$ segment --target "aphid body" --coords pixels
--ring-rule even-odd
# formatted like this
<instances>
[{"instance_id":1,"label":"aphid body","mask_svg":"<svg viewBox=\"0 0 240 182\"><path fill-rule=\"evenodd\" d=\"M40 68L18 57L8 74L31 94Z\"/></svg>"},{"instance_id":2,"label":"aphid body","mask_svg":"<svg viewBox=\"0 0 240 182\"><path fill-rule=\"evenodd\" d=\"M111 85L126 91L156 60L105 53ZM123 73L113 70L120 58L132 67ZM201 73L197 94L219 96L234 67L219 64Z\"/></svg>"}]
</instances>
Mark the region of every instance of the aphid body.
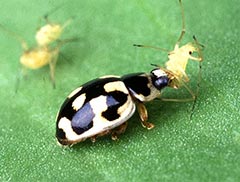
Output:
<instances>
[{"instance_id":1,"label":"aphid body","mask_svg":"<svg viewBox=\"0 0 240 182\"><path fill-rule=\"evenodd\" d=\"M147 128L150 129L155 126L151 123L147 122L148 116L147 111L143 103L150 101L160 96L161 89L167 86L170 81L166 72L158 68L152 70L150 74L142 73L129 74L122 77L114 76L107 76L98 78L87 83L76 89L70 94L62 105L57 117L56 130L56 135L58 142L62 145L71 145L83 141L88 138L91 138L93 142L97 137L108 134L111 134L114 141L117 137L117 135L124 132L127 126L126 121L134 114L136 107L137 107L141 120L142 125Z\"/></svg>"},{"instance_id":2,"label":"aphid body","mask_svg":"<svg viewBox=\"0 0 240 182\"><path fill-rule=\"evenodd\" d=\"M57 59L58 53L59 53L59 49L51 49L48 47L35 47L37 48L30 49L24 52L20 58L20 63L27 68L33 69L37 69L42 67L48 64L52 61L56 59Z\"/></svg>"},{"instance_id":3,"label":"aphid body","mask_svg":"<svg viewBox=\"0 0 240 182\"><path fill-rule=\"evenodd\" d=\"M168 60L165 64L165 68L173 74L175 78L175 85L177 89L180 85L181 87L181 82L188 82L189 80L189 79L186 73L186 67L188 63L189 59L197 61L202 61L202 57L201 56L197 57L192 56L192 54L196 52L198 55L200 51L196 41L195 43L189 43L180 47L176 43L174 50L168 53Z\"/></svg>"},{"instance_id":4,"label":"aphid body","mask_svg":"<svg viewBox=\"0 0 240 182\"><path fill-rule=\"evenodd\" d=\"M62 25L55 23L48 23L40 28L37 32L35 36L36 41L39 46L46 46L57 40L58 40L62 33L64 29L64 28L73 20L69 19Z\"/></svg>"},{"instance_id":5,"label":"aphid body","mask_svg":"<svg viewBox=\"0 0 240 182\"><path fill-rule=\"evenodd\" d=\"M20 62L22 66L22 68L21 73L25 73L26 69L38 69L44 66L49 65L50 69L50 77L54 88L55 86L55 78L54 74L55 72L55 68L61 46L69 42L77 41L79 39L77 38L67 39L63 40L59 40L59 38L61 34L63 29L69 24L71 20L67 20L62 26L59 24L49 23L42 27L36 34L37 45L34 46L30 48L29 47L25 40L20 36L13 32L7 29L2 25L0 23L0 28L8 34L13 37L20 42L23 50L22 56L21 54L20 58Z\"/></svg>"}]
</instances>

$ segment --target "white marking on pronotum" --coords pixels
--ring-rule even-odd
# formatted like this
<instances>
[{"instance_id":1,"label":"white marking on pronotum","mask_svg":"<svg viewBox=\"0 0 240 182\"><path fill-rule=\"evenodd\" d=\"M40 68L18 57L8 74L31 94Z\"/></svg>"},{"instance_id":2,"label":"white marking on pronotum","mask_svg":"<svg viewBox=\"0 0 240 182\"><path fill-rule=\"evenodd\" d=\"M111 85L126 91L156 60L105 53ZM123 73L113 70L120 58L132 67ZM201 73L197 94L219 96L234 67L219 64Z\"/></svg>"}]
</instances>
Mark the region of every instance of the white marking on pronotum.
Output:
<instances>
[{"instance_id":1,"label":"white marking on pronotum","mask_svg":"<svg viewBox=\"0 0 240 182\"><path fill-rule=\"evenodd\" d=\"M158 77L165 76L167 76L167 73L164 71L160 69L155 69L157 70L152 71L153 74Z\"/></svg>"}]
</instances>

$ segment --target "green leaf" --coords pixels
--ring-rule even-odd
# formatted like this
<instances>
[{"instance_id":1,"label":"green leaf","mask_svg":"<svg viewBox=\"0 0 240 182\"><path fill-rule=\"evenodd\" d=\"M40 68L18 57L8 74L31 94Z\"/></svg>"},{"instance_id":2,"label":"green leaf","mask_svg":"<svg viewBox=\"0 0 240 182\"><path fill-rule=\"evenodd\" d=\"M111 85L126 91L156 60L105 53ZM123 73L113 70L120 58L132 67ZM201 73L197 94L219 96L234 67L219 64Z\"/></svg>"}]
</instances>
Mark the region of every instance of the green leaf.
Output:
<instances>
[{"instance_id":1,"label":"green leaf","mask_svg":"<svg viewBox=\"0 0 240 182\"><path fill-rule=\"evenodd\" d=\"M163 102L156 100L146 104L149 115L149 121L155 123L155 128L148 131L141 126L137 113L128 121L129 125L125 134L121 135L119 141L112 141L109 136L99 138L95 144L87 141L66 149L59 147L55 140L55 118L60 107L66 96L74 89L87 81L100 76L112 74L121 75L137 72L149 72L152 68L151 63L163 65L167 60L167 54L164 52L141 48L134 48L132 44L143 44L156 46L172 50L181 30L181 16L178 1L139 0L125 1L90 0L86 1L59 1L53 0L35 2L26 0L1 1L0 13L1 25L23 37L30 45L34 45L34 36L39 25L39 19L48 12L60 5L60 9L49 15L49 21L63 23L72 16L75 20L64 30L62 38L80 37L79 42L66 44L61 48L61 52L67 60L60 56L56 68L56 89L53 89L49 77L49 66L40 69L28 72L26 79L22 79L17 93L15 93L16 78L19 68L19 58L22 52L20 44L12 37L1 31L0 36L0 91L1 97L0 125L0 181L152 181L240 181L240 154L239 75L240 25L239 2L235 0L212 1L182 0L184 5L186 20L186 34L183 41L184 44L192 40L194 34L204 46L204 61L202 65L202 79L200 92L192 120L189 119L191 112L192 103ZM190 87L195 89L198 67L197 63L190 62L187 70L191 79ZM164 93L164 97L177 98L184 98L188 97L187 91L166 89Z\"/></svg>"}]
</instances>

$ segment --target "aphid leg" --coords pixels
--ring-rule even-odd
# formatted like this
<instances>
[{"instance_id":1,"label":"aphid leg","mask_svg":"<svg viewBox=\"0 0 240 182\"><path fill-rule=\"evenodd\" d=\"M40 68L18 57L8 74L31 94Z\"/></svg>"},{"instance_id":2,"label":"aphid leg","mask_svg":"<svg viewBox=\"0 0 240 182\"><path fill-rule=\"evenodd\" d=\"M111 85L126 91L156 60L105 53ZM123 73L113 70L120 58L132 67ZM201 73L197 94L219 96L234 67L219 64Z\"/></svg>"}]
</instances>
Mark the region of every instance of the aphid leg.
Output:
<instances>
[{"instance_id":1,"label":"aphid leg","mask_svg":"<svg viewBox=\"0 0 240 182\"><path fill-rule=\"evenodd\" d=\"M15 89L15 93L17 93L19 88L21 77L21 75L19 74L17 74L16 79Z\"/></svg>"},{"instance_id":2,"label":"aphid leg","mask_svg":"<svg viewBox=\"0 0 240 182\"><path fill-rule=\"evenodd\" d=\"M182 74L181 75L182 78L181 79L184 81L180 81L180 78L177 77L179 76L174 76L176 80L177 78L178 82L186 82L184 83L189 82L190 79L189 78L184 69L180 66L176 64L175 67L177 71L178 69L178 72ZM172 74L174 75L173 72Z\"/></svg>"},{"instance_id":3,"label":"aphid leg","mask_svg":"<svg viewBox=\"0 0 240 182\"><path fill-rule=\"evenodd\" d=\"M71 39L57 40L56 39L57 45L56 50L59 49L60 49L60 47L67 43L74 42L76 42L80 39L78 38L71 38ZM68 59L63 53L59 52L57 53L65 60L70 63L72 61Z\"/></svg>"},{"instance_id":4,"label":"aphid leg","mask_svg":"<svg viewBox=\"0 0 240 182\"><path fill-rule=\"evenodd\" d=\"M55 7L45 14L41 19L43 18L45 22L46 21L47 23L51 23L48 18L49 16L50 15L54 13L60 9L63 5L63 3L61 4L60 5Z\"/></svg>"},{"instance_id":5,"label":"aphid leg","mask_svg":"<svg viewBox=\"0 0 240 182\"><path fill-rule=\"evenodd\" d=\"M57 49L51 54L54 54L52 59L49 63L50 72L50 76L53 87L54 89L55 87L55 70L56 64L58 57L58 49Z\"/></svg>"},{"instance_id":6,"label":"aphid leg","mask_svg":"<svg viewBox=\"0 0 240 182\"><path fill-rule=\"evenodd\" d=\"M165 98L161 98L159 99L163 101L178 102L187 102L194 101L196 98L196 94L194 94L194 92L183 82L180 84L190 93L191 97L192 98L179 99L175 99Z\"/></svg>"},{"instance_id":7,"label":"aphid leg","mask_svg":"<svg viewBox=\"0 0 240 182\"><path fill-rule=\"evenodd\" d=\"M112 140L117 140L119 135L125 132L125 131L127 127L127 122L126 122L122 124L116 128L112 130L111 136Z\"/></svg>"},{"instance_id":8,"label":"aphid leg","mask_svg":"<svg viewBox=\"0 0 240 182\"><path fill-rule=\"evenodd\" d=\"M18 89L20 85L20 81L24 78L26 78L27 74L27 68L23 66L21 66L21 67L17 72L16 78L15 93L19 92L18 91Z\"/></svg>"},{"instance_id":9,"label":"aphid leg","mask_svg":"<svg viewBox=\"0 0 240 182\"><path fill-rule=\"evenodd\" d=\"M55 69L59 53L59 50L61 46L69 42L79 41L78 40L78 38L74 38L70 39L62 40L60 41L59 39L57 46L53 49L51 54L53 55L52 58L53 59L49 62L50 72L50 76L53 86L54 89L55 87Z\"/></svg>"},{"instance_id":10,"label":"aphid leg","mask_svg":"<svg viewBox=\"0 0 240 182\"><path fill-rule=\"evenodd\" d=\"M159 99L163 101L178 102L192 102L193 100L193 103L190 116L190 120L191 120L195 107L195 106L197 99L198 93L194 94L194 93L184 82L180 84L190 93L191 97L192 98L178 99L162 98Z\"/></svg>"},{"instance_id":11,"label":"aphid leg","mask_svg":"<svg viewBox=\"0 0 240 182\"><path fill-rule=\"evenodd\" d=\"M149 122L147 122L148 118L148 115L147 110L145 106L142 102L136 102L137 109L140 117L142 126L145 128L149 129L149 130L153 128L154 128L154 124L153 124Z\"/></svg>"},{"instance_id":12,"label":"aphid leg","mask_svg":"<svg viewBox=\"0 0 240 182\"><path fill-rule=\"evenodd\" d=\"M55 79L55 75L54 77L55 71L55 65L57 65L51 62L49 63L50 69L50 76L52 84L54 89L56 88Z\"/></svg>"},{"instance_id":13,"label":"aphid leg","mask_svg":"<svg viewBox=\"0 0 240 182\"><path fill-rule=\"evenodd\" d=\"M199 44L195 36L193 36L193 38L196 44L198 51L197 49L199 61L199 69L198 76L197 87L195 97L196 97L193 103L190 116L190 120L192 118L193 112L195 108L195 106L197 99L200 89L200 85L202 78L202 72L201 74L202 67L203 55L201 50L203 50L199 47L202 46L203 48L203 46Z\"/></svg>"},{"instance_id":14,"label":"aphid leg","mask_svg":"<svg viewBox=\"0 0 240 182\"><path fill-rule=\"evenodd\" d=\"M202 62L202 58L200 57L196 57L189 55L189 59L200 62Z\"/></svg>"},{"instance_id":15,"label":"aphid leg","mask_svg":"<svg viewBox=\"0 0 240 182\"><path fill-rule=\"evenodd\" d=\"M29 49L27 44L24 39L20 36L4 27L1 23L0 25L0 29L1 29L5 32L10 36L15 38L15 39L21 43L21 46L25 52L26 51Z\"/></svg>"},{"instance_id":16,"label":"aphid leg","mask_svg":"<svg viewBox=\"0 0 240 182\"><path fill-rule=\"evenodd\" d=\"M179 37L175 45L175 49L177 47L179 47L179 45L184 35L186 30L185 27L185 20L184 11L183 7L182 2L183 1L179 0L180 7L181 9L182 23L182 29Z\"/></svg>"},{"instance_id":17,"label":"aphid leg","mask_svg":"<svg viewBox=\"0 0 240 182\"><path fill-rule=\"evenodd\" d=\"M19 85L20 87L20 82L23 76L23 69L25 68L22 68L17 71L16 80L15 89L15 93L19 92L18 91Z\"/></svg>"},{"instance_id":18,"label":"aphid leg","mask_svg":"<svg viewBox=\"0 0 240 182\"><path fill-rule=\"evenodd\" d=\"M202 78L201 74L202 75L201 71L202 67L201 62L199 62L199 68L198 79L197 84L196 95L200 94L199 93L201 80Z\"/></svg>"}]
</instances>

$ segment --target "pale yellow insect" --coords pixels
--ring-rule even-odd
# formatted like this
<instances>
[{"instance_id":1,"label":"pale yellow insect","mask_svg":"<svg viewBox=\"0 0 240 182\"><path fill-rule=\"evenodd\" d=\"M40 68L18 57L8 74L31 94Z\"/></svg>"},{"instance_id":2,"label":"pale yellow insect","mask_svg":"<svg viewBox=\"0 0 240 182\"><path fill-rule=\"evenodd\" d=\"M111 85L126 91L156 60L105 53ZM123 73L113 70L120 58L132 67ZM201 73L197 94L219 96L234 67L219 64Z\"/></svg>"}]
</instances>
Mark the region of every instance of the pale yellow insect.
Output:
<instances>
[{"instance_id":1,"label":"pale yellow insect","mask_svg":"<svg viewBox=\"0 0 240 182\"><path fill-rule=\"evenodd\" d=\"M48 17L49 17L49 15L54 13L58 10L64 5L62 4L60 4L60 5L54 8L50 11L44 16L40 19L41 21L44 20L44 24L39 28L38 29L35 36L36 41L39 47L40 46L47 46L59 39L62 34L64 29L71 23L73 19L71 18L67 20L62 24L50 21Z\"/></svg>"},{"instance_id":2,"label":"pale yellow insect","mask_svg":"<svg viewBox=\"0 0 240 182\"><path fill-rule=\"evenodd\" d=\"M30 49L24 50L24 51L20 57L20 62L22 66L22 74L24 75L26 71L26 69L38 69L46 65L49 65L50 69L50 75L53 86L54 88L55 86L55 77L54 75L55 71L55 67L59 53L59 51L60 45L57 46L51 49L49 46L39 47L35 47Z\"/></svg>"},{"instance_id":3,"label":"pale yellow insect","mask_svg":"<svg viewBox=\"0 0 240 182\"><path fill-rule=\"evenodd\" d=\"M199 64L198 83L201 79L201 62L203 61L203 57L201 49L204 47L200 44L199 44L195 36L193 37L194 41L181 46L180 45L185 33L185 22L184 11L183 6L181 0L179 0L180 8L181 8L182 22L182 30L180 36L177 41L175 45L174 50L170 51L169 51L165 49L152 46L140 45L133 44L135 45L133 46L151 48L163 51L167 51L168 53L168 59L165 64L164 71L166 71L169 75L171 82L169 86L176 89L182 86L183 86L187 89L191 96L191 98L183 99L173 99L161 98L161 100L168 101L175 101L179 102L192 101L196 101L197 96L199 91L199 83L198 84L196 93L195 93L188 87L186 83L190 80L186 72L186 67L188 63L189 60L191 60L199 62ZM196 54L196 56L192 55Z\"/></svg>"},{"instance_id":4,"label":"pale yellow insect","mask_svg":"<svg viewBox=\"0 0 240 182\"><path fill-rule=\"evenodd\" d=\"M36 41L39 46L46 46L59 39L64 29L71 23L72 19L67 20L63 25L56 23L48 22L50 21L46 18L45 18L47 23L39 29L36 33L35 37Z\"/></svg>"},{"instance_id":5,"label":"pale yellow insect","mask_svg":"<svg viewBox=\"0 0 240 182\"><path fill-rule=\"evenodd\" d=\"M21 44L23 51L22 55L20 57L20 62L22 66L21 72L21 76L26 74L26 69L38 69L44 66L49 65L50 69L50 75L53 86L54 88L55 86L55 75L54 77L56 63L58 58L59 52L60 47L64 44L70 42L75 41L78 39L77 38L61 40L58 40L55 44L51 45L48 45L53 42L53 38L52 40L48 42L49 44L46 43L42 45L37 45L30 48L28 46L24 39L15 33L7 29L2 25L0 23L0 28L11 36L15 37ZM52 35L53 33L52 29L48 31L51 32ZM54 37L58 38L57 36ZM44 39L47 40L48 38Z\"/></svg>"}]
</instances>

